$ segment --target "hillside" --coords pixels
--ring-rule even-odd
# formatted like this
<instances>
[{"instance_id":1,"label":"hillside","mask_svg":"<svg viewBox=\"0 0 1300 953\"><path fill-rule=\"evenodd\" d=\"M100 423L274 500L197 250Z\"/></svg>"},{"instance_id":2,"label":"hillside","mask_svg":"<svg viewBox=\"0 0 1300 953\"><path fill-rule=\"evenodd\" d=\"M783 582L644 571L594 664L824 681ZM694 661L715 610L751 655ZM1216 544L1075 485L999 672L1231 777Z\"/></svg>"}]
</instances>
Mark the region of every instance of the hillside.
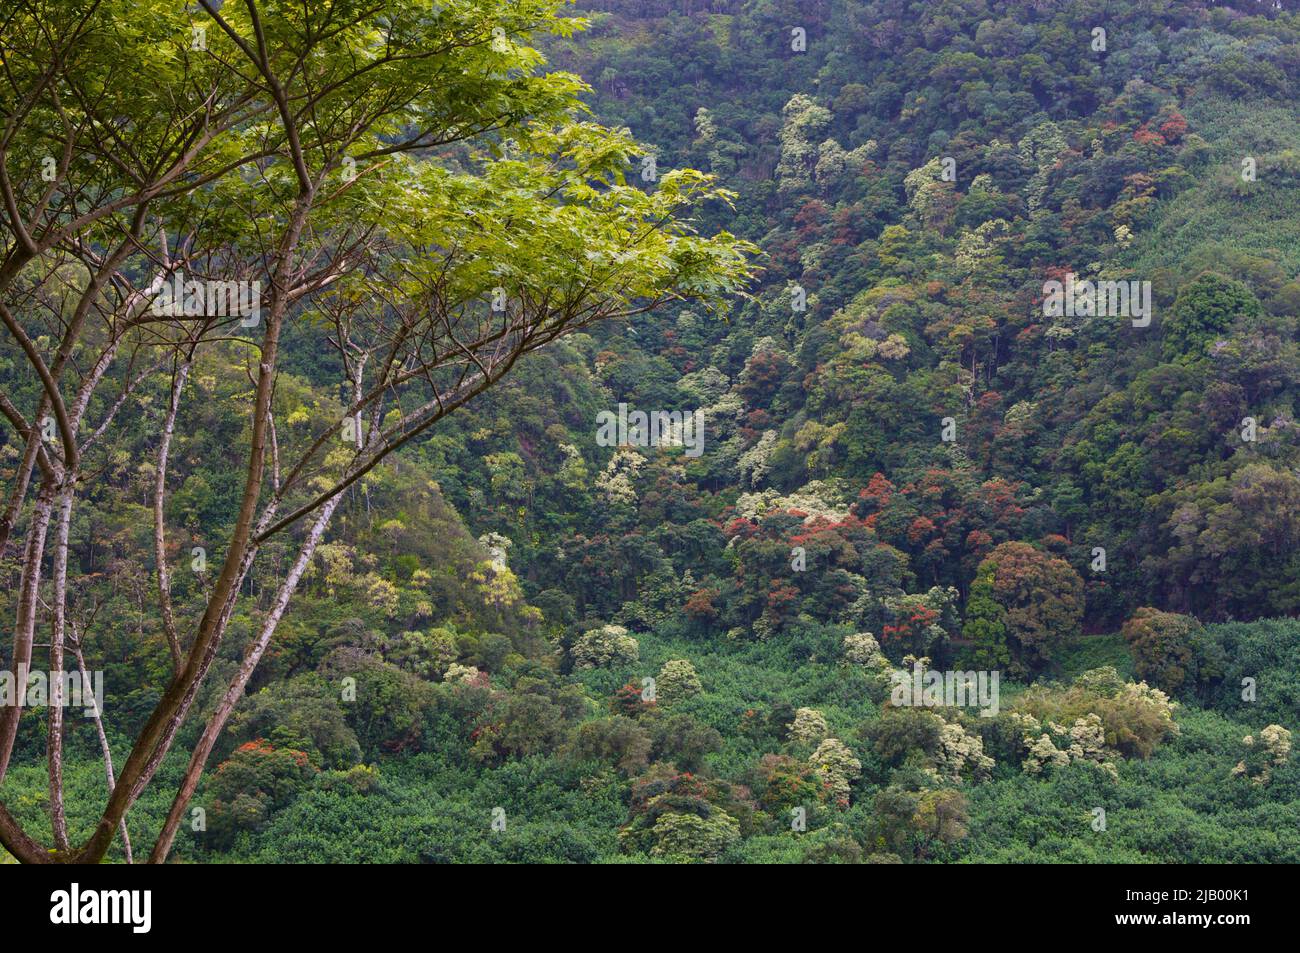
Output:
<instances>
[{"instance_id":1,"label":"hillside","mask_svg":"<svg viewBox=\"0 0 1300 953\"><path fill-rule=\"evenodd\" d=\"M351 482L216 744L194 798L205 827L181 826L171 856L185 862L1300 863L1300 763L1290 755L1300 704L1300 118L1300 15L1263 3L1043 3L1036 0L588 0L564 12L590 23L533 38L550 67L581 75L589 117L641 144L579 141L564 158L619 167L595 183L541 182L596 207L617 188L661 195L694 168L717 178L682 210L682 233L637 261L647 286L625 296L631 315L586 323L522 355L506 376ZM89 668L104 672L106 744L130 751L172 677L167 625L155 608L153 460L173 378L155 370L71 521L69 552ZM168 558L180 567L237 521L245 476L226 456L251 441L249 357L238 342L218 341L195 357L171 455ZM451 177L476 166L457 142L427 150L470 212L455 240L475 241L478 202L493 240L458 279L491 289L486 260L521 276L539 248L536 281L569 288L566 259L617 260L628 230L546 213L509 192L513 173L498 163L481 192ZM125 820L133 841L148 843L163 825L199 735L268 615L306 529L259 551L178 742ZM349 416L351 365L321 343L336 314L307 306L286 326L272 408L285 449L310 444L311 426ZM24 829L52 843L46 762L49 708L24 716L0 796ZM65 821L74 844L93 835L105 800L101 741L91 720L68 719ZM913 698L909 686L967 673L993 692L965 705ZM41 385L6 341L0 385L23 408L41 401ZM214 577L172 570L177 614L203 619ZM25 455L26 437L5 423L0 448L6 495ZM1123 283L1113 300L1052 299L1081 283ZM664 430L602 427L639 412L678 415ZM384 252L447 248L455 242L402 233ZM380 267L365 295L406 288L407 273ZM337 214L399 201L401 181ZM0 616L24 612L17 584L0 588ZM19 531L6 552L6 577L19 582ZM496 164L515 154L492 131L483 136ZM413 404L398 402L377 423L397 427ZM638 224L658 220L659 207L635 206Z\"/></svg>"}]
</instances>

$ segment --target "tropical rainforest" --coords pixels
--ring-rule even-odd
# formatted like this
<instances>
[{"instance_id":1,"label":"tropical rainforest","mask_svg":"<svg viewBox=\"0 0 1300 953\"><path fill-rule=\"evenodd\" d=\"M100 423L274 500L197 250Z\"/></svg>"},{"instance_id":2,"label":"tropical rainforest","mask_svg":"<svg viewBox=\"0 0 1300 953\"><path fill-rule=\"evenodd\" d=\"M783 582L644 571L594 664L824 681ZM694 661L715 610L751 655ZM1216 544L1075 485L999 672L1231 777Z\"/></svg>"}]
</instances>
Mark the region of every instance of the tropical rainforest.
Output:
<instances>
[{"instance_id":1,"label":"tropical rainforest","mask_svg":"<svg viewBox=\"0 0 1300 953\"><path fill-rule=\"evenodd\" d=\"M14 624L0 655L0 842L5 860L218 863L1300 863L1300 838L1300 437L1300 9L1253 0L388 0L0 1L0 398L0 617ZM253 314L189 305L194 281L251 286ZM69 706L63 672L103 691ZM929 686L971 678L967 705ZM156 306L174 280L183 307Z\"/></svg>"}]
</instances>

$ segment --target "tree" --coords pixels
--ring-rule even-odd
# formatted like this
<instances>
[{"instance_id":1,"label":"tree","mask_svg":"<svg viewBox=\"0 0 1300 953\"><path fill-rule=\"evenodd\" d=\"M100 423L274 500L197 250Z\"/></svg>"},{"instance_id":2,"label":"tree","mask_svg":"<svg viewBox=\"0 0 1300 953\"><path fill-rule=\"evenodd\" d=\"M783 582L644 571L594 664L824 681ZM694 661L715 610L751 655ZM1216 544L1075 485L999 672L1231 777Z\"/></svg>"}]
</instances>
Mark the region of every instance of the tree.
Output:
<instances>
[{"instance_id":1,"label":"tree","mask_svg":"<svg viewBox=\"0 0 1300 953\"><path fill-rule=\"evenodd\" d=\"M658 697L666 705L670 705L674 702L697 694L704 689L695 668L689 660L673 659L665 662L658 675L656 684Z\"/></svg>"},{"instance_id":2,"label":"tree","mask_svg":"<svg viewBox=\"0 0 1300 953\"><path fill-rule=\"evenodd\" d=\"M1174 703L1162 692L1142 682L1124 682L1114 668L1108 666L1083 673L1068 687L1034 685L1016 700L1014 716L1019 722L1028 744L1040 739L1045 734L1056 734L1063 744L1057 745L1049 738L1039 753L1054 761L1053 751L1060 748L1063 758L1059 763L1080 759L1102 761L1109 756L1103 746L1125 756L1148 757L1167 737L1178 734L1179 728L1173 717Z\"/></svg>"},{"instance_id":3,"label":"tree","mask_svg":"<svg viewBox=\"0 0 1300 953\"><path fill-rule=\"evenodd\" d=\"M653 828L655 842L650 855L679 860L711 862L715 860L741 836L738 823L724 811L714 809L706 818L692 813L665 813L659 816Z\"/></svg>"},{"instance_id":4,"label":"tree","mask_svg":"<svg viewBox=\"0 0 1300 953\"><path fill-rule=\"evenodd\" d=\"M723 742L721 734L713 727L702 724L686 714L671 714L666 716L652 716L648 719L653 743L653 756L655 760L674 764L682 770L692 772L701 770L705 756L722 748Z\"/></svg>"},{"instance_id":5,"label":"tree","mask_svg":"<svg viewBox=\"0 0 1300 953\"><path fill-rule=\"evenodd\" d=\"M821 783L827 795L837 804L843 807L848 807L851 784L861 773L861 763L846 745L834 738L824 738L810 756L809 761L815 776Z\"/></svg>"},{"instance_id":6,"label":"tree","mask_svg":"<svg viewBox=\"0 0 1300 953\"><path fill-rule=\"evenodd\" d=\"M1011 662L1006 640L1006 611L994 598L994 588L995 564L986 560L978 567L967 604L963 635L972 645L972 656L975 664L987 670L999 669Z\"/></svg>"},{"instance_id":7,"label":"tree","mask_svg":"<svg viewBox=\"0 0 1300 953\"><path fill-rule=\"evenodd\" d=\"M1241 742L1247 750L1246 757L1236 765L1232 771L1232 777L1245 776L1256 784L1263 785L1270 782L1274 768L1283 767L1289 762L1292 745L1292 734L1288 729L1276 724L1271 724L1260 730L1258 739L1251 735L1246 735Z\"/></svg>"},{"instance_id":8,"label":"tree","mask_svg":"<svg viewBox=\"0 0 1300 953\"><path fill-rule=\"evenodd\" d=\"M802 745L815 745L827 737L829 730L825 717L820 711L809 708L799 708L796 712L792 723L789 729L789 737L792 742Z\"/></svg>"},{"instance_id":9,"label":"tree","mask_svg":"<svg viewBox=\"0 0 1300 953\"><path fill-rule=\"evenodd\" d=\"M1207 344L1225 333L1240 319L1258 318L1263 312L1258 300L1248 287L1237 281L1214 273L1207 273L1199 276L1179 291L1168 317L1161 326L1164 356L1167 361L1191 363L1204 357Z\"/></svg>"},{"instance_id":10,"label":"tree","mask_svg":"<svg viewBox=\"0 0 1300 953\"><path fill-rule=\"evenodd\" d=\"M626 628L609 623L586 632L577 639L570 652L576 669L624 666L637 661L639 657L639 646L637 640L628 633Z\"/></svg>"},{"instance_id":11,"label":"tree","mask_svg":"<svg viewBox=\"0 0 1300 953\"><path fill-rule=\"evenodd\" d=\"M240 829L257 829L264 825L272 811L285 805L315 772L305 752L277 747L260 738L242 745L215 771L210 793L211 801L209 808L212 830L219 843L228 843Z\"/></svg>"},{"instance_id":12,"label":"tree","mask_svg":"<svg viewBox=\"0 0 1300 953\"><path fill-rule=\"evenodd\" d=\"M978 648L989 662L1003 658L1000 640L1005 634L1005 655L1012 671L1020 674L1040 672L1051 662L1055 650L1079 634L1083 609L1083 583L1077 572L1066 562L1022 542L1008 542L995 547L981 563L977 571L978 590L972 589L972 598L979 598L972 636L980 640Z\"/></svg>"},{"instance_id":13,"label":"tree","mask_svg":"<svg viewBox=\"0 0 1300 953\"><path fill-rule=\"evenodd\" d=\"M1194 617L1161 611L1150 607L1140 607L1124 625L1121 631L1134 657L1136 675L1167 693L1173 693L1181 687L1188 678L1193 656L1192 638L1202 627Z\"/></svg>"},{"instance_id":14,"label":"tree","mask_svg":"<svg viewBox=\"0 0 1300 953\"><path fill-rule=\"evenodd\" d=\"M109 441L117 409L136 394L161 399L165 409L157 438L153 547L159 615L170 647L172 671L124 763L94 832L84 844L71 845L63 813L61 708L52 705L48 733L52 850L37 842L0 804L0 843L24 862L98 861L173 745L209 673L250 575L277 580L259 599L257 628L195 747L150 860L164 860L218 735L247 686L343 496L405 445L500 381L524 355L597 322L634 317L673 297L718 300L739 289L748 274L747 245L724 233L701 239L677 213L720 192L699 172L673 169L646 191L625 181L623 172L640 145L581 118L583 84L570 74L546 73L528 38L539 32L570 33L582 23L558 18L559 0L481 0L439 8L420 0L302 5L264 0L182 7L156 0L133 0L126 31L121 6L65 1L12 11L5 22L0 184L6 241L0 263L0 321L27 368L30 384L0 406L25 446L0 527L0 552L23 520L12 664L28 666L43 602L50 609L52 670L61 671L70 626L85 609L70 598L68 542L74 510L91 490L88 474ZM234 410L245 425L226 462L242 474L229 522L206 549L221 558L193 619L176 610L168 568L167 479L171 441L191 370L223 362L245 366L250 389ZM281 426L276 386L289 348L328 357L343 398L302 432ZM23 708L0 708L0 781L9 765ZM290 547L286 571L257 569L280 547ZM177 307L157 307L172 286L184 292ZM41 588L44 563L53 564L48 593ZM233 289L240 290L242 306L218 299Z\"/></svg>"},{"instance_id":15,"label":"tree","mask_svg":"<svg viewBox=\"0 0 1300 953\"><path fill-rule=\"evenodd\" d=\"M626 774L631 775L641 770L647 765L651 747L651 738L634 720L621 716L588 722L581 725L572 743L573 756L578 760L600 760L613 762Z\"/></svg>"},{"instance_id":16,"label":"tree","mask_svg":"<svg viewBox=\"0 0 1300 953\"><path fill-rule=\"evenodd\" d=\"M958 842L967 836L969 820L966 798L959 791L948 788L925 788L913 791L891 784L877 793L874 802L873 833L880 846L901 857L924 861L936 848Z\"/></svg>"}]
</instances>

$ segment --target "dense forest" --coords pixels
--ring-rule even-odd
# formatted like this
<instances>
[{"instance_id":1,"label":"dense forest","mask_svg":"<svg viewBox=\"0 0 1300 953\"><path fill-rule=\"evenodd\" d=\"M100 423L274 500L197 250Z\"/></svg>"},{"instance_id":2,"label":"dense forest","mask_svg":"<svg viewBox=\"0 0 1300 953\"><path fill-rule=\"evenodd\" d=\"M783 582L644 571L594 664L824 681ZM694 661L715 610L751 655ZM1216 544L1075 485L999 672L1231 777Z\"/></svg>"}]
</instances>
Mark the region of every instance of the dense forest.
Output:
<instances>
[{"instance_id":1,"label":"dense forest","mask_svg":"<svg viewBox=\"0 0 1300 953\"><path fill-rule=\"evenodd\" d=\"M367 4L203 3L186 12L134 3L15 4L5 13L0 328L0 618L18 620L0 648L0 668L101 673L104 697L86 714L28 694L0 719L0 839L10 854L88 859L183 862L1300 863L1300 619L1300 14L1270 2L982 0L461 0ZM141 287L177 268L263 279L261 324L135 321ZM146 110L189 112L152 93L169 77L232 118L210 149L148 132ZM68 75L41 72L50 35L69 38ZM500 331L466 314L510 315ZM226 556L253 522L243 559Z\"/></svg>"}]
</instances>

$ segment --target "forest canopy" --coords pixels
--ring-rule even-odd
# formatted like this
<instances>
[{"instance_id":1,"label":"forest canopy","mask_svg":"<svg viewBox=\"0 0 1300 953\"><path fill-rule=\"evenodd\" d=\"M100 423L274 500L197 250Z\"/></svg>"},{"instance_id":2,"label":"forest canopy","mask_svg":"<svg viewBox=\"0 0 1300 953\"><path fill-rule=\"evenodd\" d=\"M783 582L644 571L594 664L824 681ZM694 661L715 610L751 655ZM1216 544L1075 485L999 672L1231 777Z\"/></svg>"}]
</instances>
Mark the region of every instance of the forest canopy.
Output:
<instances>
[{"instance_id":1,"label":"forest canopy","mask_svg":"<svg viewBox=\"0 0 1300 953\"><path fill-rule=\"evenodd\" d=\"M0 492L0 613L15 621L0 658L0 841L18 861L838 863L1300 861L1300 771L1290 753L1300 696L1300 326L1300 18L1273 2L1044 3L1033 0L499 0L12 4L0 19ZM102 696L69 705L83 671Z\"/></svg>"}]
</instances>

